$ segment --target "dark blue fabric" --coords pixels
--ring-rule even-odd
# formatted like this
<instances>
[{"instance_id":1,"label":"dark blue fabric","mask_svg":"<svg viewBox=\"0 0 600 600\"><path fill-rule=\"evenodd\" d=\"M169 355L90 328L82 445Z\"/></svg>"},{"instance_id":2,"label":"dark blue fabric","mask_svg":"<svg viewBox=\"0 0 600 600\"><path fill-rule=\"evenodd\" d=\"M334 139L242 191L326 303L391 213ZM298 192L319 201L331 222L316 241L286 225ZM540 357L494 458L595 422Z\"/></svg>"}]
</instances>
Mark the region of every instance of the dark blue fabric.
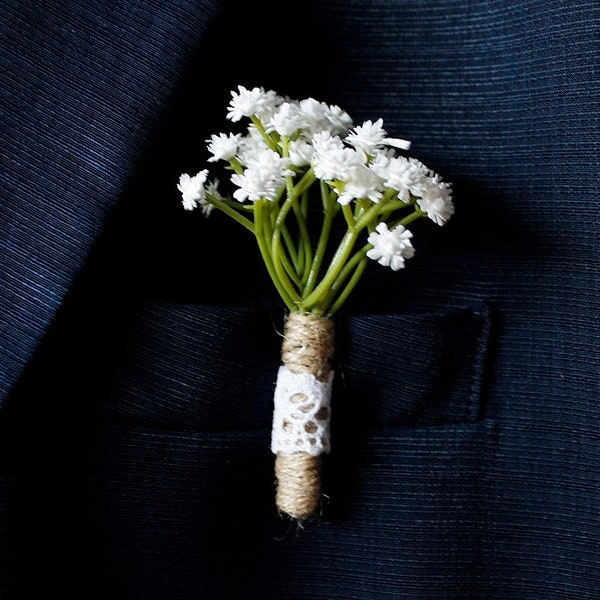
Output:
<instances>
[{"instance_id":1,"label":"dark blue fabric","mask_svg":"<svg viewBox=\"0 0 600 600\"><path fill-rule=\"evenodd\" d=\"M211 1L170 4L162 9L160 2L97 3L93 8L81 2L65 2L59 6L51 2L10 2L4 7L0 32L2 43L0 62L3 74L0 102L2 106L2 161L0 173L3 193L0 238L2 242L2 345L5 349L0 391L4 399L49 324L115 204L165 122L177 88L198 44L219 10Z\"/></svg>"},{"instance_id":2,"label":"dark blue fabric","mask_svg":"<svg viewBox=\"0 0 600 600\"><path fill-rule=\"evenodd\" d=\"M34 598L37 583L62 597L172 599L400 599L595 600L600 597L600 427L598 125L600 5L592 0L434 1L304 0L284 14L261 0L245 3L222 1L88 3L7 1L0 16L0 407L0 591L3 598ZM336 324L337 346L331 454L325 459L323 515L297 530L275 512L269 427L283 313L251 238L225 219L184 212L175 186L180 172L199 170L206 159L203 139L228 127L224 117L229 93L238 83L339 104L357 120L383 118L389 134L413 140L412 153L454 183L456 214L444 229L422 221L414 227L415 258L398 274L372 264Z\"/></svg>"}]
</instances>

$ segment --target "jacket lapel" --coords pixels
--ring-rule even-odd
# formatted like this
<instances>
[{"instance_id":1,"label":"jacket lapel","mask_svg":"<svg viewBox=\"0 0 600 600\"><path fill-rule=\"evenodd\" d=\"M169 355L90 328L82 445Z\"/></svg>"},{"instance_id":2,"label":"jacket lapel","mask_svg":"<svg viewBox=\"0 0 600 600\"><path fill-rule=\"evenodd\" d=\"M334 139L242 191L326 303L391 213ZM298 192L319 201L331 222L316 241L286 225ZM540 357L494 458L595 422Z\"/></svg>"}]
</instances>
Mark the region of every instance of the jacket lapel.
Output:
<instances>
[{"instance_id":1,"label":"jacket lapel","mask_svg":"<svg viewBox=\"0 0 600 600\"><path fill-rule=\"evenodd\" d=\"M1 152L0 163L0 251L2 255L0 280L0 405L15 383L67 293L105 223L153 136L163 123L169 99L193 51L219 11L218 0L170 3L165 9L154 3L65 3L59 15L53 6L25 0L11 3L0 19L0 53L3 57L3 85L0 91Z\"/></svg>"}]
</instances>

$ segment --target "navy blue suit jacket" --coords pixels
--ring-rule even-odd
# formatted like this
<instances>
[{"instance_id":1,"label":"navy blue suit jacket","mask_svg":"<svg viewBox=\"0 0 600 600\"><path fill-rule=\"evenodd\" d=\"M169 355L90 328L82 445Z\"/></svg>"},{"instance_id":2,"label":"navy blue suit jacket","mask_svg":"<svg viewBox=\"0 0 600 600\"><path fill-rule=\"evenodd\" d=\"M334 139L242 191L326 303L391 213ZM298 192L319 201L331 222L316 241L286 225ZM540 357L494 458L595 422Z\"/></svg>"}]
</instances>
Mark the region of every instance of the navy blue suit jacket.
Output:
<instances>
[{"instance_id":1,"label":"navy blue suit jacket","mask_svg":"<svg viewBox=\"0 0 600 600\"><path fill-rule=\"evenodd\" d=\"M33 599L36 583L61 597L114 599L480 599L600 599L600 433L598 119L599 4L591 0L530 0L517 2L304 0L282 10L260 0L249 3L209 0L99 2L7 0L0 16L0 596ZM325 460L323 513L298 531L278 515L274 504L273 459L269 449L273 387L279 360L282 308L250 237L223 218L184 212L176 186L179 174L204 168L204 139L226 128L225 107L236 85L264 87L295 98L311 97L344 107L357 122L382 117L389 135L413 140L411 153L453 183L456 214L443 230L421 223L415 228L415 258L398 274L372 263L338 319L331 453ZM223 244L225 227L237 242Z\"/></svg>"}]
</instances>

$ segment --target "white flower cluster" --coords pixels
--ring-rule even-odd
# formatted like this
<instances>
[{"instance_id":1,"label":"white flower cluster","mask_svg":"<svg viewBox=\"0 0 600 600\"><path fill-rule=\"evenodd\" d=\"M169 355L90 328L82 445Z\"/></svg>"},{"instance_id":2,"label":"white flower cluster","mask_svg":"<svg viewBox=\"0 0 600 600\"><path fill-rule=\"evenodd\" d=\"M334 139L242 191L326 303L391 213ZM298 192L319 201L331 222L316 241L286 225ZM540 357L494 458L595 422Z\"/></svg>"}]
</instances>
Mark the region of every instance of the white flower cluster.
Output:
<instances>
[{"instance_id":1,"label":"white flower cluster","mask_svg":"<svg viewBox=\"0 0 600 600\"><path fill-rule=\"evenodd\" d=\"M264 200L275 202L284 194L290 178L297 183L311 168L314 178L325 183L336 194L337 202L343 207L356 203L377 204L390 200L410 205L439 225L444 225L455 212L450 185L418 160L398 153L410 149L410 143L405 140L388 137L381 118L355 126L350 116L341 108L312 99L294 100L260 87L249 89L239 85L237 91L232 91L226 118L235 123L245 118L250 120L246 134L213 134L206 144L210 155L209 162L226 161L234 171L230 179L236 188L232 196L240 203ZM381 222L369 228L368 243L374 246L366 255L395 270L404 266L404 260L413 255L410 232L402 225L388 226ZM186 174L181 175L178 187L182 195L184 208L189 210L200 206L206 215L212 208L211 199L223 199L217 189L217 182L208 182L208 169L192 177Z\"/></svg>"},{"instance_id":2,"label":"white flower cluster","mask_svg":"<svg viewBox=\"0 0 600 600\"><path fill-rule=\"evenodd\" d=\"M404 259L414 256L414 249L411 242L412 233L401 225L397 225L391 232L385 222L380 222L376 227L375 231L370 234L368 239L369 243L373 245L373 248L367 251L367 256L377 261L384 266L389 266L396 271L404 267Z\"/></svg>"}]
</instances>

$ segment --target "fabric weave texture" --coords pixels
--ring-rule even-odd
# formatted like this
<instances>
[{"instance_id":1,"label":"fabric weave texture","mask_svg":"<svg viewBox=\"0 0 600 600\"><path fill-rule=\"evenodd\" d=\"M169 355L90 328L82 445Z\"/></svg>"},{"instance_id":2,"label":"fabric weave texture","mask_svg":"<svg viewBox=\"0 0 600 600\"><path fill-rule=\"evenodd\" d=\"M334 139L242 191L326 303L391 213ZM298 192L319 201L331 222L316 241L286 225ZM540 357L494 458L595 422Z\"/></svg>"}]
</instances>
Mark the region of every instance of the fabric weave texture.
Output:
<instances>
[{"instance_id":1,"label":"fabric weave texture","mask_svg":"<svg viewBox=\"0 0 600 600\"><path fill-rule=\"evenodd\" d=\"M292 18L263 1L210 0L94 2L6 0L0 18L0 597L33 598L38 584L66 599L227 600L389 599L596 600L600 597L600 458L599 111L600 5L595 0L486 0L303 0L291 6ZM223 129L229 92L239 84L273 89L296 98L311 97L344 107L357 121L382 117L389 135L412 141L411 153L452 182L457 213L441 231L418 222L410 264L397 273L372 263L336 323L336 359L332 401L331 451L324 460L322 514L298 531L278 515L274 507L271 420L284 314L251 238L221 218L183 211L176 185L180 173L199 170L201 141ZM226 228L238 237L233 245L221 243Z\"/></svg>"}]
</instances>

